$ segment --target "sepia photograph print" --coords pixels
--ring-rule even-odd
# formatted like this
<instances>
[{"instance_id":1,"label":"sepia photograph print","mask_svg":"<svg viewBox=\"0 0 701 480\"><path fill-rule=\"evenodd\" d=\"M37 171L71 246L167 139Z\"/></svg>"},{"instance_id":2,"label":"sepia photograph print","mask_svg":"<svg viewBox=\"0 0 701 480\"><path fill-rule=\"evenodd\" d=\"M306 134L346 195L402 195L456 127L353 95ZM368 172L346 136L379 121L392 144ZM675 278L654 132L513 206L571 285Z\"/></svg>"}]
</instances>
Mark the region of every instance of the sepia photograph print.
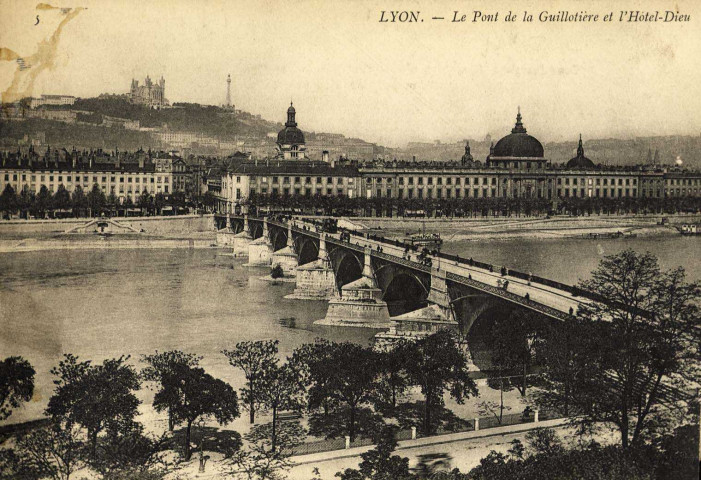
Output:
<instances>
[{"instance_id":1,"label":"sepia photograph print","mask_svg":"<svg viewBox=\"0 0 701 480\"><path fill-rule=\"evenodd\" d=\"M686 480L699 478L701 373L701 3L696 0L0 0L0 480Z\"/></svg>"}]
</instances>

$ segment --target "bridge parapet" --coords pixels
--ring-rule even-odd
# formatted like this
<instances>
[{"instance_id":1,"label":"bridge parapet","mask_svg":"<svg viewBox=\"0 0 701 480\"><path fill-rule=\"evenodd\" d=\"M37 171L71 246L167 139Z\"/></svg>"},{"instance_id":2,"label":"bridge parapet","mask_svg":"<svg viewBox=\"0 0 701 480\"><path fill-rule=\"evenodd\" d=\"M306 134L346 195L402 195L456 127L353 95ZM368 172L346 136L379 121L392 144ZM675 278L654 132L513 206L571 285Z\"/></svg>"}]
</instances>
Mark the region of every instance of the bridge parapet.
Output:
<instances>
[{"instance_id":1,"label":"bridge parapet","mask_svg":"<svg viewBox=\"0 0 701 480\"><path fill-rule=\"evenodd\" d=\"M561 320L567 319L569 315L556 309L535 301L527 299L522 296L506 290L456 274L448 271L446 276L448 280L475 288L476 289L515 303L528 307L530 309L551 317Z\"/></svg>"},{"instance_id":2,"label":"bridge parapet","mask_svg":"<svg viewBox=\"0 0 701 480\"><path fill-rule=\"evenodd\" d=\"M447 280L468 286L481 291L557 319L562 320L568 318L570 314L496 286L448 271L441 270L437 277L431 267L399 256L367 248L368 241L389 245L400 246L405 244L374 235L368 236L363 236L358 232L350 232L357 236L361 236L362 243L358 244L347 241L343 241L330 235L324 235L326 244L338 246L361 254L365 257L374 257L390 262L421 272L431 274L433 284L434 277L438 282ZM573 295L577 295L590 299L588 294L575 287L512 270L508 275L535 283ZM491 272L495 269L492 265L470 259L466 259L453 255L439 253L436 257L453 262L455 266L466 268L474 268ZM317 239L321 239L321 233L309 229L305 229L291 222L264 218L263 223L277 226L299 234Z\"/></svg>"}]
</instances>

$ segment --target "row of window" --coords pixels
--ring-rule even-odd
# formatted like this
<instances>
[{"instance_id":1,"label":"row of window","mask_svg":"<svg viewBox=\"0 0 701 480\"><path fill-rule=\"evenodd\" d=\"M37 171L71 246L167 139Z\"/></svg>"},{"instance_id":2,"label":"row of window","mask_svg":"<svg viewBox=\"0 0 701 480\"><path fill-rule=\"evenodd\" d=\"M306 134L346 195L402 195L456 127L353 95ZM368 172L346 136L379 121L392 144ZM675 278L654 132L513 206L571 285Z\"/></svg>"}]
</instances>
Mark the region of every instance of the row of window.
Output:
<instances>
[{"instance_id":1,"label":"row of window","mask_svg":"<svg viewBox=\"0 0 701 480\"><path fill-rule=\"evenodd\" d=\"M288 187L284 187L281 191L279 188L273 187L269 192L267 187L262 187L259 192L265 195L269 194L274 195L279 195L281 194L285 196L294 195L298 196L303 194L307 196L310 196L314 194L319 195L324 195L329 196L334 195L334 189L330 188L323 189L319 188L314 189L310 188L296 188L292 189ZM345 193L344 188L338 188L336 191L336 195L344 195ZM241 192L237 188L236 198L240 199ZM352 190L348 190L348 196L352 196ZM250 193L255 195L255 189L251 189Z\"/></svg>"},{"instance_id":2,"label":"row of window","mask_svg":"<svg viewBox=\"0 0 701 480\"><path fill-rule=\"evenodd\" d=\"M56 178L59 183L63 183L65 178L65 183L81 183L81 177L80 175L70 176L72 175L39 175L33 174L29 176L26 174L21 174L21 181L25 183L29 177L31 183L35 183L39 176L41 182L45 182L47 177L49 182L54 182ZM154 177L132 177L127 177L127 183L148 183L148 178L150 178L150 183L154 183ZM170 183L169 177L156 176L155 183ZM82 177L82 183L90 182L90 177L86 175ZM19 176L15 172L12 176L12 181L17 183ZM5 182L10 182L10 173L4 175ZM92 176L92 182L97 184L99 176ZM110 182L116 184L116 177L111 175ZM107 176L101 176L102 183L107 183ZM119 183L125 183L125 177L119 177Z\"/></svg>"},{"instance_id":3,"label":"row of window","mask_svg":"<svg viewBox=\"0 0 701 480\"><path fill-rule=\"evenodd\" d=\"M637 196L637 190L628 188L624 189L620 188L600 189L594 189L596 190L582 188L580 189L574 188L570 189L565 187L564 192L564 197L583 197L587 196L585 192L588 192L588 197L612 197L610 198L619 197L630 197L632 192L632 196ZM557 188L557 197L563 197L563 189Z\"/></svg>"},{"instance_id":4,"label":"row of window","mask_svg":"<svg viewBox=\"0 0 701 480\"><path fill-rule=\"evenodd\" d=\"M269 177L261 177L261 183L268 183L276 184L281 183L290 185L292 177L295 184L302 184L302 177L297 176L295 177L286 176L282 177L273 176L270 182L269 181ZM343 177L326 177L326 184L333 184L336 178L336 185L343 185L345 181ZM315 177L311 177L304 177L304 184L310 184L315 183L311 180ZM316 177L316 184L323 184L323 177ZM347 184L354 184L354 178L347 178ZM237 183L240 183L240 177L237 177Z\"/></svg>"},{"instance_id":5,"label":"row of window","mask_svg":"<svg viewBox=\"0 0 701 480\"><path fill-rule=\"evenodd\" d=\"M579 184L582 185L592 185L595 179L595 185L599 186L603 184L605 186L609 185L609 181L612 186L616 185L616 181L619 186L624 185L624 179L627 187L631 185L636 186L637 184L637 179L625 178L626 179L620 178L617 179L613 178L610 179L606 178L598 178L594 179L590 178L589 179L581 178ZM564 178L564 185L570 185L570 178ZM578 178L572 178L572 185L578 185ZM557 184L561 186L563 182L563 178L558 178Z\"/></svg>"}]
</instances>

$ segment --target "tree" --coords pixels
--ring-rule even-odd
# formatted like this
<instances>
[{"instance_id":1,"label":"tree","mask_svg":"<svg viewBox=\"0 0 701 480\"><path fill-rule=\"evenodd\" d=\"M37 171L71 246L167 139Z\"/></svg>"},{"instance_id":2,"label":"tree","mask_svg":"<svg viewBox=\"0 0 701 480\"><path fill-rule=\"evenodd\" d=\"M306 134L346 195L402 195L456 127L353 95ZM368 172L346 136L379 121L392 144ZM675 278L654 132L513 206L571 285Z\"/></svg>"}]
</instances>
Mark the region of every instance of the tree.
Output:
<instances>
[{"instance_id":1,"label":"tree","mask_svg":"<svg viewBox=\"0 0 701 480\"><path fill-rule=\"evenodd\" d=\"M154 207L156 211L156 214L159 215L162 213L162 209L166 204L166 199L164 194L160 192L155 195L154 202Z\"/></svg>"},{"instance_id":2,"label":"tree","mask_svg":"<svg viewBox=\"0 0 701 480\"><path fill-rule=\"evenodd\" d=\"M34 390L34 384L35 370L28 361L19 356L14 356L5 358L0 364L0 420L6 420L11 414L13 409L19 407L21 403L31 400Z\"/></svg>"},{"instance_id":3,"label":"tree","mask_svg":"<svg viewBox=\"0 0 701 480\"><path fill-rule=\"evenodd\" d=\"M443 396L446 389L458 403L463 403L465 399L478 394L475 382L469 376L467 359L451 333L447 331L440 331L431 335L416 341L409 348L406 357L406 370L411 384L419 386L425 399L424 410L423 429L424 433L432 433L435 428L432 421L432 413L435 408L443 405Z\"/></svg>"},{"instance_id":4,"label":"tree","mask_svg":"<svg viewBox=\"0 0 701 480\"><path fill-rule=\"evenodd\" d=\"M17 196L15 191L13 187L8 183L5 187L3 191L0 195L0 211L3 212L10 213L16 210L18 202Z\"/></svg>"},{"instance_id":5,"label":"tree","mask_svg":"<svg viewBox=\"0 0 701 480\"><path fill-rule=\"evenodd\" d=\"M80 362L76 356L66 354L57 367L52 368L51 373L58 377L54 394L50 399L46 412L56 422L64 422L69 427L75 423L86 429L91 449L91 457L95 457L99 433L106 429L116 432L127 431L133 427L134 421L140 402L134 393L140 386L138 375L132 366L125 364L129 357L121 357L117 359L107 359L100 365L92 366L90 361Z\"/></svg>"},{"instance_id":6,"label":"tree","mask_svg":"<svg viewBox=\"0 0 701 480\"><path fill-rule=\"evenodd\" d=\"M539 320L537 314L521 309L514 309L508 318L496 317L491 337L492 366L502 375L521 375L521 381L514 384L523 397L527 394L527 373L535 354L536 346L539 342L539 336L537 330L537 324Z\"/></svg>"},{"instance_id":7,"label":"tree","mask_svg":"<svg viewBox=\"0 0 701 480\"><path fill-rule=\"evenodd\" d=\"M79 217L83 210L87 208L88 204L87 198L84 192L82 187L80 185L76 185L71 196L71 202L74 216Z\"/></svg>"},{"instance_id":8,"label":"tree","mask_svg":"<svg viewBox=\"0 0 701 480\"><path fill-rule=\"evenodd\" d=\"M396 427L392 426L387 426L382 431L377 446L373 449L365 453L361 454L362 461L359 465L359 469L347 469L342 472L337 472L335 476L343 480L408 480L414 478L409 471L409 459L405 457L400 457L396 455L392 455L398 444L396 438Z\"/></svg>"},{"instance_id":9,"label":"tree","mask_svg":"<svg viewBox=\"0 0 701 480\"><path fill-rule=\"evenodd\" d=\"M53 197L53 204L54 208L63 210L64 209L68 209L70 206L70 193L66 189L63 184L60 184L57 189Z\"/></svg>"},{"instance_id":10,"label":"tree","mask_svg":"<svg viewBox=\"0 0 701 480\"><path fill-rule=\"evenodd\" d=\"M276 264L271 270L271 278L276 279L281 278L284 276L284 272L282 267L280 264Z\"/></svg>"},{"instance_id":11,"label":"tree","mask_svg":"<svg viewBox=\"0 0 701 480\"><path fill-rule=\"evenodd\" d=\"M192 367L186 364L178 363L170 370L165 373L163 381L166 386L155 395L153 404L156 411L172 410L175 422L185 421L186 425L186 433L184 441L184 457L187 462L191 457L191 448L190 443L192 423L200 417L214 417L218 423L225 425L234 420L239 415L237 394L234 389L226 383L209 375L201 367ZM174 398L181 399L177 404L172 403Z\"/></svg>"},{"instance_id":12,"label":"tree","mask_svg":"<svg viewBox=\"0 0 701 480\"><path fill-rule=\"evenodd\" d=\"M139 196L138 201L138 205L141 209L141 214L143 215L145 210L147 213L153 203L153 199L146 188L142 192Z\"/></svg>"},{"instance_id":13,"label":"tree","mask_svg":"<svg viewBox=\"0 0 701 480\"><path fill-rule=\"evenodd\" d=\"M257 394L260 382L265 372L277 363L278 345L279 341L269 341L241 342L237 344L233 350L222 350L222 354L228 358L231 365L242 370L246 378L247 384L241 391L241 397L249 411L250 424L254 423L256 407L260 404L260 400Z\"/></svg>"},{"instance_id":14,"label":"tree","mask_svg":"<svg viewBox=\"0 0 701 480\"><path fill-rule=\"evenodd\" d=\"M529 431L526 435L525 438L529 447L534 451L534 454L555 455L562 453L564 449L561 441L558 437L555 431L551 428L544 428L540 427Z\"/></svg>"},{"instance_id":15,"label":"tree","mask_svg":"<svg viewBox=\"0 0 701 480\"><path fill-rule=\"evenodd\" d=\"M630 249L604 258L589 280L581 283L581 289L590 291L604 301L583 304L578 314L593 326L588 332L588 342L600 347L590 352L587 362L590 366L588 377L583 379L579 391L588 395L578 395L578 406L581 410L583 425L609 421L619 429L623 448L640 444L645 437L666 426L664 412L669 412L669 406L689 403L689 384L698 383L701 360L701 338L698 334L699 320L697 301L701 292L698 282L686 283L683 267L661 273L655 257L649 253L638 254Z\"/></svg>"},{"instance_id":16,"label":"tree","mask_svg":"<svg viewBox=\"0 0 701 480\"><path fill-rule=\"evenodd\" d=\"M293 447L299 444L303 432L298 423L287 425L280 433L280 448L274 448L271 443L271 436L269 430L269 425L257 426L253 427L249 433L244 436L247 441L247 448L239 449L228 455L227 462L232 468L231 474L243 473L250 480L284 480L283 472L289 470L293 465L289 459L291 455Z\"/></svg>"},{"instance_id":17,"label":"tree","mask_svg":"<svg viewBox=\"0 0 701 480\"><path fill-rule=\"evenodd\" d=\"M376 354L369 348L348 342L338 343L333 342L328 345L329 351L325 361L312 363L310 370L312 384L309 390L309 404L311 408L319 408L328 400L335 401L341 404L345 404L348 408L347 433L353 442L356 434L356 416L361 405L368 403L375 391L377 372Z\"/></svg>"},{"instance_id":18,"label":"tree","mask_svg":"<svg viewBox=\"0 0 701 480\"><path fill-rule=\"evenodd\" d=\"M53 422L48 426L34 429L17 437L14 451L6 453L11 453L10 461L2 466L2 478L35 479L70 480L71 474L82 468L84 464L83 457L84 444L80 433L76 427L69 425L61 425ZM5 473L10 475L4 478Z\"/></svg>"},{"instance_id":19,"label":"tree","mask_svg":"<svg viewBox=\"0 0 701 480\"><path fill-rule=\"evenodd\" d=\"M277 444L277 432L279 424L279 420L278 416L280 411L289 410L297 410L302 408L302 399L303 387L300 382L297 372L288 364L281 365L283 366L272 365L264 371L259 383L259 387L257 395L261 405L264 409L272 412L271 432L271 448L275 451Z\"/></svg>"},{"instance_id":20,"label":"tree","mask_svg":"<svg viewBox=\"0 0 701 480\"><path fill-rule=\"evenodd\" d=\"M408 349L406 341L402 340L395 342L388 350L377 353L379 377L378 386L378 393L381 397L381 401L390 405L392 410L396 409L397 405L397 397L405 391L408 385L407 373L404 371L405 355Z\"/></svg>"},{"instance_id":21,"label":"tree","mask_svg":"<svg viewBox=\"0 0 701 480\"><path fill-rule=\"evenodd\" d=\"M34 204L36 200L36 196L34 192L30 190L28 185L25 184L22 189L19 196L18 203L18 207L20 211L22 218L28 218L27 213Z\"/></svg>"},{"instance_id":22,"label":"tree","mask_svg":"<svg viewBox=\"0 0 701 480\"><path fill-rule=\"evenodd\" d=\"M169 431L173 431L174 427L174 420L173 409L179 404L180 400L177 389L173 388L169 389L172 386L165 383L165 379L172 378L167 375L174 373L176 367L182 366L197 367L202 357L176 350L159 353L157 350L155 354L142 356L142 361L150 365L141 370L141 375L144 380L158 382L160 386L161 397L162 401L170 401L171 405L167 407L168 413L168 425Z\"/></svg>"},{"instance_id":23,"label":"tree","mask_svg":"<svg viewBox=\"0 0 701 480\"><path fill-rule=\"evenodd\" d=\"M591 345L589 339L593 337L587 330L590 324L578 317L570 316L562 322L551 325L545 337L545 341L540 344L539 354L542 358L544 367L540 387L533 396L537 404L543 408L559 410L568 418L572 412L573 397L578 395L577 389L581 384L582 376L587 374L591 367L588 362L592 349L598 349L597 345Z\"/></svg>"},{"instance_id":24,"label":"tree","mask_svg":"<svg viewBox=\"0 0 701 480\"><path fill-rule=\"evenodd\" d=\"M42 185L38 194L36 197L35 210L35 215L44 219L46 211L51 208L51 194L46 186Z\"/></svg>"},{"instance_id":25,"label":"tree","mask_svg":"<svg viewBox=\"0 0 701 480\"><path fill-rule=\"evenodd\" d=\"M137 478L142 474L150 471L156 474L163 471L169 465L165 459L164 450L166 449L167 439L165 434L158 438L154 438L144 435L143 428L140 424L135 424L133 428L125 432L109 432L99 443L97 458L91 462L91 466L106 478Z\"/></svg>"},{"instance_id":26,"label":"tree","mask_svg":"<svg viewBox=\"0 0 701 480\"><path fill-rule=\"evenodd\" d=\"M91 191L87 196L87 205L90 210L90 216L100 215L99 214L106 203L106 199L105 195L98 185L99 184L94 184Z\"/></svg>"},{"instance_id":27,"label":"tree","mask_svg":"<svg viewBox=\"0 0 701 480\"><path fill-rule=\"evenodd\" d=\"M295 350L289 360L290 365L297 371L302 384L306 389L306 402L309 409L312 410L319 408L319 403L323 409L325 419L327 418L334 403L329 394L329 387L330 381L327 377L316 374L312 377L312 371L316 371L323 368L330 360L333 347L330 341L317 337L313 343L304 344ZM313 408L309 393L312 389L314 387L314 406Z\"/></svg>"},{"instance_id":28,"label":"tree","mask_svg":"<svg viewBox=\"0 0 701 480\"><path fill-rule=\"evenodd\" d=\"M74 216L79 217L81 213L87 206L87 199L81 186L80 185L76 185L72 194L72 200L73 212Z\"/></svg>"}]
</instances>

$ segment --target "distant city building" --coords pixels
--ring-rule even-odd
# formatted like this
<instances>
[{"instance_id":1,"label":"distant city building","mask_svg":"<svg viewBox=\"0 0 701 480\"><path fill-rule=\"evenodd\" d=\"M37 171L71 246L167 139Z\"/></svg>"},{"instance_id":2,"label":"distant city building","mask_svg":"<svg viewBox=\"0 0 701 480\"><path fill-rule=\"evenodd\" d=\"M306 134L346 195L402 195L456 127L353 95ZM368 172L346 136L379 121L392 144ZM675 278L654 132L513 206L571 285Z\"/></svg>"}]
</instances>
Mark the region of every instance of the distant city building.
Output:
<instances>
[{"instance_id":1,"label":"distant city building","mask_svg":"<svg viewBox=\"0 0 701 480\"><path fill-rule=\"evenodd\" d=\"M139 85L139 81L132 79L129 97L130 102L134 104L145 105L154 108L160 108L169 104L165 96L165 81L162 76L157 85L153 83L149 76L147 76L143 85Z\"/></svg>"},{"instance_id":2,"label":"distant city building","mask_svg":"<svg viewBox=\"0 0 701 480\"><path fill-rule=\"evenodd\" d=\"M218 194L220 205L226 211L233 211L234 206L258 195L287 196L338 196L375 198L455 200L475 198L521 198L544 199L554 203L567 198L614 198L618 199L643 197L662 198L668 197L701 196L701 173L676 169L637 167L598 167L585 156L581 136L576 156L566 164L551 165L545 157L542 144L534 137L527 135L519 110L515 126L511 133L498 141L484 163L473 159L469 143L465 143L465 152L460 161L436 162L400 161L329 161L326 153L323 162L294 161L292 145L303 146L304 138L294 122L294 109L291 105L286 126L278 135L278 155L271 159L234 165L222 172L221 189Z\"/></svg>"},{"instance_id":3,"label":"distant city building","mask_svg":"<svg viewBox=\"0 0 701 480\"><path fill-rule=\"evenodd\" d=\"M42 95L38 98L32 97L30 100L30 108L34 109L46 105L73 105L77 97L65 95Z\"/></svg>"},{"instance_id":4,"label":"distant city building","mask_svg":"<svg viewBox=\"0 0 701 480\"><path fill-rule=\"evenodd\" d=\"M187 165L179 158L163 152L153 154L142 150L131 153L117 151L108 153L102 150L87 151L47 149L44 155L39 155L31 145L25 154L9 153L0 153L1 160L0 175L0 192L9 184L18 194L25 188L37 194L44 185L51 194L55 193L61 185L72 193L79 186L86 194L96 186L107 196L113 194L123 202L128 198L135 202L144 190L153 195L160 193L166 195L179 191L183 191L186 184Z\"/></svg>"}]
</instances>

